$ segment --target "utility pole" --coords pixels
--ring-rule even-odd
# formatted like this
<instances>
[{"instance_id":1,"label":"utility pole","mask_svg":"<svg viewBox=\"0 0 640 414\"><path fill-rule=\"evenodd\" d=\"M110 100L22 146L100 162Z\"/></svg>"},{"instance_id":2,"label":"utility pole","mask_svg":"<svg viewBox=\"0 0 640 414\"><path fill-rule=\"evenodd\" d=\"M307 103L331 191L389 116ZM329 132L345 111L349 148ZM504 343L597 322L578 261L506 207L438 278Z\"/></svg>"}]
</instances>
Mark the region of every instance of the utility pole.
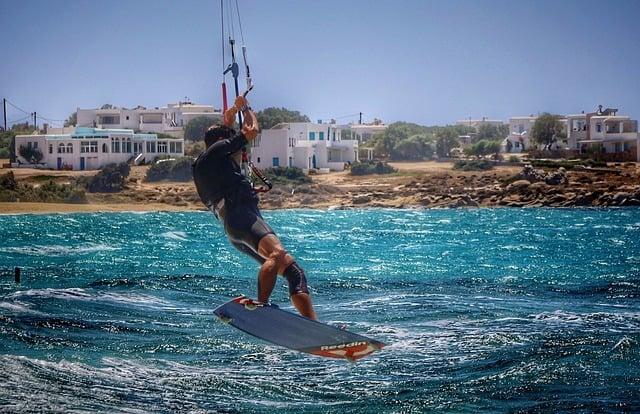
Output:
<instances>
[{"instance_id":1,"label":"utility pole","mask_svg":"<svg viewBox=\"0 0 640 414\"><path fill-rule=\"evenodd\" d=\"M3 108L4 126L4 130L7 131L7 127L6 104L6 98L3 98Z\"/></svg>"},{"instance_id":2,"label":"utility pole","mask_svg":"<svg viewBox=\"0 0 640 414\"><path fill-rule=\"evenodd\" d=\"M35 110L33 113L33 117L34 129L38 130L37 129L37 116Z\"/></svg>"},{"instance_id":3,"label":"utility pole","mask_svg":"<svg viewBox=\"0 0 640 414\"><path fill-rule=\"evenodd\" d=\"M362 112L360 112L359 115L359 123L361 126L362 122Z\"/></svg>"}]
</instances>

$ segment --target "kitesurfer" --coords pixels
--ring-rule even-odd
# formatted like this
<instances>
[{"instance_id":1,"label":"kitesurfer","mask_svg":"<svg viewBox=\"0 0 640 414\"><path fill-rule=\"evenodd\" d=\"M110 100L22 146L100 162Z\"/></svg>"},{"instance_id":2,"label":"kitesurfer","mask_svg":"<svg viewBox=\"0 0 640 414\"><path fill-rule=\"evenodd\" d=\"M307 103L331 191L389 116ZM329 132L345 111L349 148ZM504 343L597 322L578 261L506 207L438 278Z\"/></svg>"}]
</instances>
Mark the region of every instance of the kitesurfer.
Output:
<instances>
[{"instance_id":1,"label":"kitesurfer","mask_svg":"<svg viewBox=\"0 0 640 414\"><path fill-rule=\"evenodd\" d=\"M237 96L234 106L225 111L222 125L212 126L206 133L205 138L206 150L194 161L193 172L195 184L200 198L222 223L229 240L234 247L258 261L261 265L258 276L258 302L268 303L278 275L284 276L288 282L291 301L300 314L313 319L317 319L311 300L304 271L295 260L284 248L275 233L262 217L258 207L258 197L254 188L241 169L243 147L256 138L259 129L257 119L244 96ZM244 119L240 132L236 132L232 127L238 111L242 113Z\"/></svg>"}]
</instances>

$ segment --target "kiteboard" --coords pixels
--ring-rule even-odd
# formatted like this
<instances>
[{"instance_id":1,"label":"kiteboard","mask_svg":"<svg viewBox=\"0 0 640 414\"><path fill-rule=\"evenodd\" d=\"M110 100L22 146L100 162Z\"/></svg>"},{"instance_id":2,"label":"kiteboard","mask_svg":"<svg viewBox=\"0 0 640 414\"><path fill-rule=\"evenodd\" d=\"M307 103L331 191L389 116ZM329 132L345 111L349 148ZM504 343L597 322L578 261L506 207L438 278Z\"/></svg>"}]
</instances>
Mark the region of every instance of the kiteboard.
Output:
<instances>
[{"instance_id":1,"label":"kiteboard","mask_svg":"<svg viewBox=\"0 0 640 414\"><path fill-rule=\"evenodd\" d=\"M240 296L226 303L215 309L214 314L222 321L253 336L271 343L294 350L324 357L344 359L353 362L381 349L384 345L382 342L301 316L293 313L282 310L275 304L262 304L244 296Z\"/></svg>"}]
</instances>

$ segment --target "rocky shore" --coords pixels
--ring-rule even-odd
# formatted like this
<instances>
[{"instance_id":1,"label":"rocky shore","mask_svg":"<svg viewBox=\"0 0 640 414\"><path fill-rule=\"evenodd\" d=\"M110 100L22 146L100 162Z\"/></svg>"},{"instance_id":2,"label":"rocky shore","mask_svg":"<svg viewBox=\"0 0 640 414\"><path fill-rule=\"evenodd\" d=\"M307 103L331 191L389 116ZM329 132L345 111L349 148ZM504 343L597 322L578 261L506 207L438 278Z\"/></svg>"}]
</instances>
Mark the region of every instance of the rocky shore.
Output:
<instances>
[{"instance_id":1,"label":"rocky shore","mask_svg":"<svg viewBox=\"0 0 640 414\"><path fill-rule=\"evenodd\" d=\"M299 207L318 207L341 208L374 207L409 208L414 207L441 208L474 207L531 207L640 206L640 173L635 165L608 168L578 169L568 171L563 168L546 170L526 166L514 173L514 169L501 169L479 172L468 172L450 171L420 174L396 179L382 176L360 180L352 178L350 183L337 183L333 185L315 184L291 189L294 194L285 196L285 189L264 196L262 201L265 208Z\"/></svg>"},{"instance_id":2,"label":"rocky shore","mask_svg":"<svg viewBox=\"0 0 640 414\"><path fill-rule=\"evenodd\" d=\"M352 176L345 172L313 176L313 182L309 184L276 184L273 190L261 196L261 209L309 208L340 209L376 207L391 208L521 207L640 206L640 168L634 164L614 165L604 168L576 168L569 170L551 168L535 169L529 166L502 166L486 171L457 171L446 163L399 164L399 173L384 175ZM204 210L193 183L166 182L150 183L144 181L145 167L134 167L124 190L117 193L87 193L88 205L71 205L63 211L94 211L102 208L106 211L131 210ZM47 203L0 203L0 212L43 212L47 210ZM43 182L42 170L31 176L23 170L15 175L21 180L37 184ZM51 171L53 179L60 183L72 181L74 176L67 174L54 175ZM50 204L50 212L60 211L60 204Z\"/></svg>"}]
</instances>

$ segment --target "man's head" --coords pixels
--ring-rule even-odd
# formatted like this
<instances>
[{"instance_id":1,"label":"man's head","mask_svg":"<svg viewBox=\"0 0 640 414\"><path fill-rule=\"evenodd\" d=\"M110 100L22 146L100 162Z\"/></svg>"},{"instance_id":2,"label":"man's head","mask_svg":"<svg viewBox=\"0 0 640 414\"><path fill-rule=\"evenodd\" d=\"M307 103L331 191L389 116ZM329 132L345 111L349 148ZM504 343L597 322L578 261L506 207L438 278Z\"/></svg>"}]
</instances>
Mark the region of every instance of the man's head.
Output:
<instances>
[{"instance_id":1,"label":"man's head","mask_svg":"<svg viewBox=\"0 0 640 414\"><path fill-rule=\"evenodd\" d=\"M224 125L212 125L207 131L205 135L205 142L207 149L213 144L218 141L222 139L227 139L233 137L235 133L233 129Z\"/></svg>"}]
</instances>

